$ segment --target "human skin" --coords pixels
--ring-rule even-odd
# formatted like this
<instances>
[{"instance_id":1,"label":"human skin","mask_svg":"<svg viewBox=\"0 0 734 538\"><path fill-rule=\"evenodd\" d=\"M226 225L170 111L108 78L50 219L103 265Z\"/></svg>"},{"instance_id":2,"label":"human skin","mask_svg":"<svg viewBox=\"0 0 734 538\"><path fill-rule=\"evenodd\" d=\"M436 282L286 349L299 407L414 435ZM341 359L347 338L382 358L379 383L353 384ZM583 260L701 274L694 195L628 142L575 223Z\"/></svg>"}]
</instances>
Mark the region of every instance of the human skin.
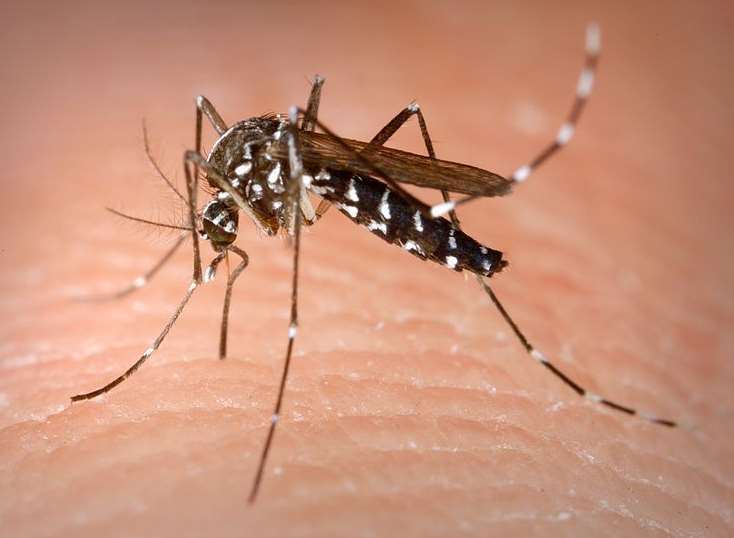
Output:
<instances>
[{"instance_id":1,"label":"human skin","mask_svg":"<svg viewBox=\"0 0 734 538\"><path fill-rule=\"evenodd\" d=\"M731 8L723 4L636 8L526 5L512 9L482 4L307 5L143 6L4 7L4 160L0 217L3 227L0 291L0 526L3 536L565 536L726 536L734 533L733 316L730 140L732 127ZM285 351L290 295L291 250L282 240L263 238L242 216L238 243L252 258L234 293L228 360L216 360L224 274L199 290L157 353L137 373L104 397L70 405L69 396L97 388L125 370L156 337L190 283L191 253L188 243L147 287L122 301L90 304L78 297L122 287L153 264L176 236L121 221L103 210L107 206L170 223L183 215L144 157L139 120L146 117L154 151L166 173L182 178L180 155L193 144L194 95L209 96L227 122L305 102L315 72L327 78L319 117L344 137L368 139L413 98L419 100L440 157L509 173L550 140L567 111L581 63L584 24L593 18L603 29L603 48L596 88L572 143L508 198L478 201L460 212L467 233L505 253L511 264L491 284L533 343L583 386L619 402L683 423L673 430L600 408L580 398L529 358L472 279L418 260L376 239L333 210L303 236L299 332L282 417L256 505L245 503L271 415ZM418 129L412 121L389 145L422 152ZM439 200L433 192L415 191L426 200Z\"/></svg>"}]
</instances>

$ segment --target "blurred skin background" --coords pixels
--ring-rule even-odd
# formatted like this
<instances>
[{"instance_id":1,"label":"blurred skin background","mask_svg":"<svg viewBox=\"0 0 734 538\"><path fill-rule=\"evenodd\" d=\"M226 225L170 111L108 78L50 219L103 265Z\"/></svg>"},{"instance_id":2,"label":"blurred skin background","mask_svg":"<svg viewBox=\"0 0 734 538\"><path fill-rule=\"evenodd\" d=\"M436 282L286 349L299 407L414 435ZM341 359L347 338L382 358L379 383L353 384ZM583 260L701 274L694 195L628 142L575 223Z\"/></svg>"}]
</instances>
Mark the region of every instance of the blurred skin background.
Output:
<instances>
[{"instance_id":1,"label":"blurred skin background","mask_svg":"<svg viewBox=\"0 0 734 538\"><path fill-rule=\"evenodd\" d=\"M0 381L0 527L7 536L348 536L625 535L726 536L734 532L732 275L731 218L732 10L730 3L680 4L425 2L377 3L38 3L0 7L4 162L1 190ZM224 277L199 291L159 351L139 372L102 399L69 406L69 396L99 387L126 369L155 338L189 284L191 253L184 248L144 291L114 303L78 303L76 296L120 288L154 264L176 236L125 222L103 211L108 206L154 220L177 222L184 214L145 159L140 122L146 118L153 152L168 177L182 179L181 155L194 144L194 95L207 95L228 122L305 103L314 74L326 76L319 118L345 138L369 139L414 98L423 109L439 157L509 174L553 138L570 105L583 58L584 27L591 20L601 24L603 45L597 84L572 143L508 198L478 201L459 212L468 233L506 254L512 266L494 279L494 288L532 341L586 388L620 402L683 422L685 427L674 431L600 409L582 400L528 358L473 280L421 261L377 240L333 210L303 237L299 339L285 405L258 504L249 508L245 501L272 411L287 335L291 255L285 242L260 236L242 216L238 243L252 258L234 293L228 361L216 361ZM423 153L418 127L412 120L389 145ZM414 191L427 201L438 201L437 193Z\"/></svg>"}]
</instances>

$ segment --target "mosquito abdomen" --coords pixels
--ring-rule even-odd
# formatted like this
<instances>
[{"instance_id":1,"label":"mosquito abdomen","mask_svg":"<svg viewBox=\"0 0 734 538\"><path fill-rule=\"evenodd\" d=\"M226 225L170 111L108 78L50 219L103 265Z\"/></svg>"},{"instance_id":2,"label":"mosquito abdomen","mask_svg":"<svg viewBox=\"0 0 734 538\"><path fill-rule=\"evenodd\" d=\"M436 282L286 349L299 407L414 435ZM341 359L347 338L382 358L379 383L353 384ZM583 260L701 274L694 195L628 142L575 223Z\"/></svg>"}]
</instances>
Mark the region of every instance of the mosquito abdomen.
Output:
<instances>
[{"instance_id":1,"label":"mosquito abdomen","mask_svg":"<svg viewBox=\"0 0 734 538\"><path fill-rule=\"evenodd\" d=\"M311 190L331 202L344 214L353 221L389 243L396 244L419 258L433 261L456 271L467 270L478 275L489 276L501 270L506 264L502 257L502 253L480 244L444 218L431 219L423 215L417 207L387 185L375 179L337 171L320 171L313 179Z\"/></svg>"}]
</instances>

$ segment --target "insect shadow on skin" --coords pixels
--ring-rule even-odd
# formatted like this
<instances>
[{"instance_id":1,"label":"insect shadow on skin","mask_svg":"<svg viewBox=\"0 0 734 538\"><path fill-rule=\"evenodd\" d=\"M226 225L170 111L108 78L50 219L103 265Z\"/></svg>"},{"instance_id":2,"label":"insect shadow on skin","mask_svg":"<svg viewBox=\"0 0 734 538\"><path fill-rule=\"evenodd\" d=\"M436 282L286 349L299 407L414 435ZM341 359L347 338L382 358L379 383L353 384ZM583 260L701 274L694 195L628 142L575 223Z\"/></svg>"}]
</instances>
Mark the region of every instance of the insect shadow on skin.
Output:
<instances>
[{"instance_id":1,"label":"insect shadow on skin","mask_svg":"<svg viewBox=\"0 0 734 538\"><path fill-rule=\"evenodd\" d=\"M234 283L250 262L247 253L234 244L238 231L240 210L267 236L283 234L291 238L294 250L290 317L285 358L274 409L249 496L249 503L256 500L281 412L298 324L298 282L301 227L315 225L332 204L354 223L423 260L434 262L453 270L471 272L529 355L582 397L628 415L636 415L651 422L670 427L677 423L611 401L585 389L564 373L527 340L486 280L506 267L502 252L483 245L463 232L454 209L477 198L506 195L570 141L593 86L600 47L600 31L594 23L586 29L586 60L579 78L571 110L554 139L530 161L517 169L509 178L468 165L437 159L423 114L417 103L407 105L367 143L338 137L317 118L324 79L316 75L305 110L293 106L287 115L277 114L250 118L228 126L210 102L203 95L196 98L195 150L185 152L183 162L186 178L186 195L179 192L154 163L145 135L145 151L166 183L186 205L188 224L175 227L183 233L155 266L124 289L108 297L120 297L144 286L189 236L193 244L193 272L190 285L161 333L128 370L101 388L71 397L73 401L86 400L104 394L127 379L157 350L198 286L212 280L220 263L232 253L241 260L227 278L220 334L219 358L226 357L229 310ZM416 116L428 157L386 147L385 143L412 117ZM444 201L430 208L401 187L404 183L440 190ZM219 136L206 158L202 155L202 124L205 116ZM201 240L208 241L217 254L203 271L199 244ZM197 200L201 171L212 196L200 211ZM322 200L315 209L308 194L318 195ZM125 217L155 225L161 224L120 214ZM455 200L450 199L449 192L464 196Z\"/></svg>"}]
</instances>

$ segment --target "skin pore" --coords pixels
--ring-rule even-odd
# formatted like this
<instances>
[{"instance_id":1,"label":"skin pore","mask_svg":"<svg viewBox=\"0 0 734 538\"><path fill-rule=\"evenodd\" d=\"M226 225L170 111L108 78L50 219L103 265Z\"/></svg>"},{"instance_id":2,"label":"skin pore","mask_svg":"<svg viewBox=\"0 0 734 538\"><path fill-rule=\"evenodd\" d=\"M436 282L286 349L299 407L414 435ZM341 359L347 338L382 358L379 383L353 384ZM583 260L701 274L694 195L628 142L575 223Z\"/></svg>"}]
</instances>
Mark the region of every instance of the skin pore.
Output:
<instances>
[{"instance_id":1,"label":"skin pore","mask_svg":"<svg viewBox=\"0 0 734 538\"><path fill-rule=\"evenodd\" d=\"M0 360L0 523L11 536L383 535L426 536L488 535L728 535L733 528L732 335L730 205L733 195L726 149L731 129L731 70L725 68L727 13L642 10L624 13L605 8L535 6L514 12L477 3L458 10L422 3L402 8L338 8L317 3L307 8L178 6L147 15L133 4L111 8L71 7L56 20L34 7L8 13L5 68L16 79L4 89L6 158L0 216L3 225ZM583 56L583 29L594 18L605 35L597 85L571 144L507 198L475 201L459 211L466 232L506 254L511 266L491 280L495 290L531 341L584 387L616 401L683 422L675 431L606 410L580 398L528 357L472 278L420 261L358 228L333 209L302 237L300 325L282 416L257 504L248 508L246 499L272 411L287 340L292 253L284 241L264 237L241 215L238 244L251 258L233 293L228 360L216 360L226 266L197 292L155 356L137 373L101 399L70 405L69 396L97 388L121 373L153 342L189 285L192 247L187 242L146 288L118 302L79 303L78 295L118 289L152 266L178 236L109 216L104 206L164 222L185 223L183 210L145 160L139 119L147 118L152 150L164 171L183 188L181 154L193 146L193 95L209 96L227 122L305 102L313 72L327 76L319 117L340 135L367 140L414 98L421 104L439 157L510 173L554 136L571 100ZM417 123L412 119L388 145L423 153ZM432 203L438 194L410 190ZM205 247L204 264L215 255Z\"/></svg>"}]
</instances>

